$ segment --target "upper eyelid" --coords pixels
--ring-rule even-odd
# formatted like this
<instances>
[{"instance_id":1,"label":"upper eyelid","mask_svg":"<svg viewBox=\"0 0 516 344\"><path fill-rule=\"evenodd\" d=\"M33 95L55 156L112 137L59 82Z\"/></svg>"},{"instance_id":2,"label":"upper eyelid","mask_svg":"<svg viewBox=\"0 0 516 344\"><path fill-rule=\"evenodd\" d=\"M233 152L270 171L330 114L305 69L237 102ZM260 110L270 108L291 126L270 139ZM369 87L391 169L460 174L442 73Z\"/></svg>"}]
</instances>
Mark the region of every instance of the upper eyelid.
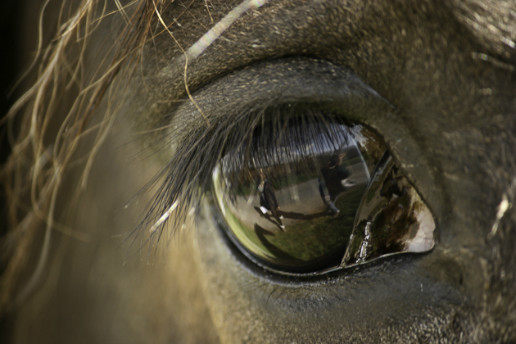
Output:
<instances>
[{"instance_id":1,"label":"upper eyelid","mask_svg":"<svg viewBox=\"0 0 516 344\"><path fill-rule=\"evenodd\" d=\"M291 58L269 61L263 61L212 81L193 94L194 104L190 101L180 104L169 116L171 133L179 143L183 137L213 121L215 123L228 116L236 118L243 113L255 112L273 105L301 102L327 103L330 107L335 106L337 111L344 112L347 119L368 122L367 117L373 116L379 113L393 112L392 105L347 69L324 60L301 58ZM199 108L203 111L201 115Z\"/></svg>"}]
</instances>

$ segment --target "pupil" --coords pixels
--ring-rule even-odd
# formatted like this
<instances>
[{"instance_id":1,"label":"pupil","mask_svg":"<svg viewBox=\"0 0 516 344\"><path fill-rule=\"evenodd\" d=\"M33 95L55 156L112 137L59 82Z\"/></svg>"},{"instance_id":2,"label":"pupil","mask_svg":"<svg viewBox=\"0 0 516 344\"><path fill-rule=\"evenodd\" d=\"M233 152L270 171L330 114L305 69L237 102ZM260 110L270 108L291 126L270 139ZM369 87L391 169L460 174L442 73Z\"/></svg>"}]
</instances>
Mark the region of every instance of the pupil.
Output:
<instances>
[{"instance_id":1,"label":"pupil","mask_svg":"<svg viewBox=\"0 0 516 344\"><path fill-rule=\"evenodd\" d=\"M357 211L370 181L374 168L385 151L385 147L374 133L360 125L349 125L338 123L323 123L292 120L282 125L264 125L252 135L246 147L226 154L214 170L213 177L214 193L221 212L227 224L226 229L229 236L244 254L263 265L286 272L313 272L340 265L349 243Z\"/></svg>"}]
</instances>

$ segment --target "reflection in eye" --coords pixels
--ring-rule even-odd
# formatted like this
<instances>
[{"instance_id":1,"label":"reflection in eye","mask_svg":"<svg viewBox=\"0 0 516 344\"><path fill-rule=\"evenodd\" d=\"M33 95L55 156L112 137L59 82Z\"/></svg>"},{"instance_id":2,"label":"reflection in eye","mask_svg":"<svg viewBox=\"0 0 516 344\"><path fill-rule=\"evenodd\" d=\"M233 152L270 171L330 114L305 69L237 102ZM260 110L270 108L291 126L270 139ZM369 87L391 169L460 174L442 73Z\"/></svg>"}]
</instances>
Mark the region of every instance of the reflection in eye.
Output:
<instances>
[{"instance_id":1,"label":"reflection in eye","mask_svg":"<svg viewBox=\"0 0 516 344\"><path fill-rule=\"evenodd\" d=\"M255 130L248 143L225 154L213 171L213 188L218 207L226 223L224 227L229 237L243 253L257 263L277 272L296 273L313 273L364 263L385 255L404 252L425 252L433 248L435 223L430 212L417 193L396 166L378 135L361 125L350 125L333 121L311 121L301 117L286 120L282 123L264 123Z\"/></svg>"}]
</instances>

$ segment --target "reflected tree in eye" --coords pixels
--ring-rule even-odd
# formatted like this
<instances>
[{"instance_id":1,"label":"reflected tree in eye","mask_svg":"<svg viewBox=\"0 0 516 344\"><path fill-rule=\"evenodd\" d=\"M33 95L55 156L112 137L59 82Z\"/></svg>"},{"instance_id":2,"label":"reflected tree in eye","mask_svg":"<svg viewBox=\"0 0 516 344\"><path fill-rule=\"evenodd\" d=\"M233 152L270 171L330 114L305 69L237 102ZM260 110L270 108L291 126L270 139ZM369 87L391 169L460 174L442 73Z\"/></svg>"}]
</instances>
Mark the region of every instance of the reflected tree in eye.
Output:
<instances>
[{"instance_id":1,"label":"reflected tree in eye","mask_svg":"<svg viewBox=\"0 0 516 344\"><path fill-rule=\"evenodd\" d=\"M213 187L217 205L226 223L223 227L230 238L243 253L257 263L275 271L291 273L314 273L362 263L384 255L402 252L422 252L430 250L434 246L433 231L435 227L432 216L415 190L396 167L380 137L364 126L330 121L314 121L300 116L280 122L274 121L263 123L248 140L235 150L227 152L213 171Z\"/></svg>"}]
</instances>

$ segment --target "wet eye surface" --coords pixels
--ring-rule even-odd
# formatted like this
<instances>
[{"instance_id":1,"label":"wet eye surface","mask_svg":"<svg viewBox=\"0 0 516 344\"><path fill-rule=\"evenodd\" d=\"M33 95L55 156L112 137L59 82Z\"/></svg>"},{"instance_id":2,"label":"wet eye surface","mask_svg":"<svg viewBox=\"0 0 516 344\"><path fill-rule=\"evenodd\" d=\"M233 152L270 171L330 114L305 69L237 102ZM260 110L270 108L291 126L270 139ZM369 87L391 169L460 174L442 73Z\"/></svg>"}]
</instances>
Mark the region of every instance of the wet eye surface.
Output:
<instances>
[{"instance_id":1,"label":"wet eye surface","mask_svg":"<svg viewBox=\"0 0 516 344\"><path fill-rule=\"evenodd\" d=\"M252 261L270 270L281 273L319 273L364 263L388 255L407 252L425 252L433 249L435 224L432 215L415 189L397 167L381 138L365 126L325 119L300 116L282 120L263 121L239 147L225 152L212 173L213 193L224 231L239 250Z\"/></svg>"}]
</instances>

